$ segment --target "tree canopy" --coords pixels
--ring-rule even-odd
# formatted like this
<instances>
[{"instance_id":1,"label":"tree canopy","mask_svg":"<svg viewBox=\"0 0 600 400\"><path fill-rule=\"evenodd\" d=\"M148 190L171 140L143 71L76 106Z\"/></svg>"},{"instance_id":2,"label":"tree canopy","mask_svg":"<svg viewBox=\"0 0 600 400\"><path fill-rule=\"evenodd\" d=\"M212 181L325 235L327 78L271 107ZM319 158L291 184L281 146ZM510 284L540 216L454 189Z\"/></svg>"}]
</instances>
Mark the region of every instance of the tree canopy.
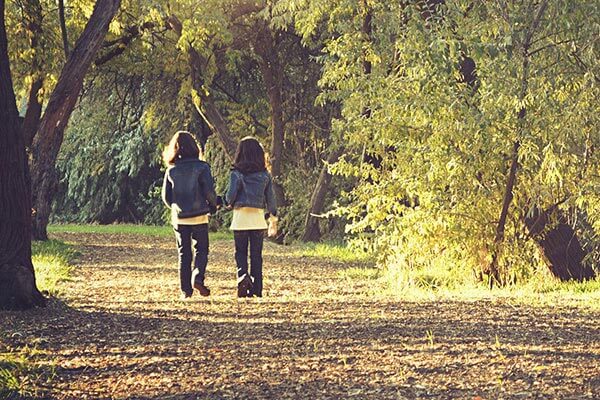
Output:
<instances>
[{"instance_id":1,"label":"tree canopy","mask_svg":"<svg viewBox=\"0 0 600 400\"><path fill-rule=\"evenodd\" d=\"M57 128L47 127L44 114L66 100L64 95L53 104L51 95L68 69L95 11L109 3L89 1L8 0L5 11L8 53L25 142L32 156L34 234L44 237L51 204L53 221L164 223L164 213L158 198L162 146L176 130L186 129L196 134L215 173L219 190L223 192L235 142L246 135L257 136L269 153L279 203L283 211L283 233L279 242L345 238L377 255L381 264L395 269L442 267L469 270L492 285L526 279L544 263L561 279L587 279L598 269L600 220L599 97L600 7L596 1L512 1L420 0L401 2L380 2L369 0L188 1L122 0L87 67L79 72L82 90L72 91L73 117L57 118ZM218 215L213 224L224 225L227 215Z\"/></svg>"}]
</instances>

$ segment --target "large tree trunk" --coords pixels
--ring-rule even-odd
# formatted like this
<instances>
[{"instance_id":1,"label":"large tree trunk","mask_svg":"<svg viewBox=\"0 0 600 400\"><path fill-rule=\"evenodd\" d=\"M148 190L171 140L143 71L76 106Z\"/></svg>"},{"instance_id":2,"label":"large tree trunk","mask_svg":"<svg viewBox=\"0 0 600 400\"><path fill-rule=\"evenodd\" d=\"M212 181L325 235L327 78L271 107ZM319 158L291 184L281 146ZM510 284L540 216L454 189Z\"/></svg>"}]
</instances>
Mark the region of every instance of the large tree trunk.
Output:
<instances>
[{"instance_id":1,"label":"large tree trunk","mask_svg":"<svg viewBox=\"0 0 600 400\"><path fill-rule=\"evenodd\" d=\"M281 175L282 171L285 127L283 116L283 67L279 55L277 47L276 38L265 22L260 30L255 47L260 58L259 63L261 72L269 100L269 104L271 109L271 138L270 157L271 171L274 182L274 189L277 202L279 206L285 205L285 195L283 187L281 183Z\"/></svg>"},{"instance_id":2,"label":"large tree trunk","mask_svg":"<svg viewBox=\"0 0 600 400\"><path fill-rule=\"evenodd\" d=\"M55 162L63 140L63 134L82 88L84 77L90 65L94 60L108 30L109 25L120 5L120 0L98 0L89 21L71 53L67 62L64 67L42 118L38 132L33 142L32 177L33 201L34 206L33 231L34 238L41 240L47 240L47 234L46 230L50 214L53 197L57 181L56 177Z\"/></svg>"},{"instance_id":3,"label":"large tree trunk","mask_svg":"<svg viewBox=\"0 0 600 400\"><path fill-rule=\"evenodd\" d=\"M31 211L28 163L15 100L8 55L4 13L5 4L4 0L0 0L0 186L2 190L0 194L0 309L23 309L45 304L45 300L37 288L31 257Z\"/></svg>"},{"instance_id":4,"label":"large tree trunk","mask_svg":"<svg viewBox=\"0 0 600 400\"><path fill-rule=\"evenodd\" d=\"M574 280L581 281L594 278L595 273L591 265L583 263L587 253L581 245L573 228L568 224L566 219L556 206L542 212L536 208L531 215L525 219L525 223L530 233L540 246L547 260L547 264L550 271L553 275L563 281ZM557 222L550 230L546 230L548 223L552 220Z\"/></svg>"},{"instance_id":5,"label":"large tree trunk","mask_svg":"<svg viewBox=\"0 0 600 400\"><path fill-rule=\"evenodd\" d=\"M321 234L319 226L319 218L316 216L322 213L325 205L326 196L328 192L332 177L328 170L330 164L336 162L343 152L344 148L338 148L331 152L325 164L322 168L311 198L310 207L305 219L305 224L304 233L302 237L302 241L307 242L318 242L321 238Z\"/></svg>"}]
</instances>

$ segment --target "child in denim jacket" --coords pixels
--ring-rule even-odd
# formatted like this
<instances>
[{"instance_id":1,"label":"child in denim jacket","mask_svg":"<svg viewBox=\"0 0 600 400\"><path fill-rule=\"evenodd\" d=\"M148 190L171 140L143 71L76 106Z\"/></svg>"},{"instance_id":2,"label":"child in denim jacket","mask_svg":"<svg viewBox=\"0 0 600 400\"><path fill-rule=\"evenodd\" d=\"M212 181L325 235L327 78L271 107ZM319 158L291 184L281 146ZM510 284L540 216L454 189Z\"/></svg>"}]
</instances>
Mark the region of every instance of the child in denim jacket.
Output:
<instances>
[{"instance_id":1,"label":"child in denim jacket","mask_svg":"<svg viewBox=\"0 0 600 400\"><path fill-rule=\"evenodd\" d=\"M226 203L233 207L233 216L230 228L234 232L235 250L235 258L237 266L238 286L237 297L262 297L263 281L262 266L263 262L262 255L263 242L265 233L268 227L265 217L265 207L270 215L270 224L269 235L273 237L276 233L277 209L273 188L273 180L266 168L264 150L258 141L251 137L246 137L240 141L237 149L226 195ZM250 270L248 275L248 248L250 252Z\"/></svg>"},{"instance_id":2,"label":"child in denim jacket","mask_svg":"<svg viewBox=\"0 0 600 400\"><path fill-rule=\"evenodd\" d=\"M163 158L168 167L165 173L162 190L162 200L171 210L171 220L175 234L178 251L180 286L182 300L191 297L194 287L203 296L207 296L211 293L204 283L209 250L208 221L209 215L216 213L217 201L212 174L209 165L200 159L200 149L190 132L179 131L173 137L163 153ZM194 268L192 271L192 245L194 252Z\"/></svg>"}]
</instances>

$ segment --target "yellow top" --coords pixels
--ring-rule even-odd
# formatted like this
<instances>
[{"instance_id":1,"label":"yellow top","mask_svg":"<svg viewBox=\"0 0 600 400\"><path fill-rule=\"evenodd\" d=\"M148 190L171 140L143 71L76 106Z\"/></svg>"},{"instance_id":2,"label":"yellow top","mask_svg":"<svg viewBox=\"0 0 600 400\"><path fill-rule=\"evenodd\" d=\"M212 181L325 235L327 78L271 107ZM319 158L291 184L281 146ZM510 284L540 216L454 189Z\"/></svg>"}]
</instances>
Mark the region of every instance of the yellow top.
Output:
<instances>
[{"instance_id":1,"label":"yellow top","mask_svg":"<svg viewBox=\"0 0 600 400\"><path fill-rule=\"evenodd\" d=\"M206 224L209 222L209 218L208 214L201 215L193 217L185 218L178 218L176 210L172 210L171 215L172 225L191 225Z\"/></svg>"},{"instance_id":2,"label":"yellow top","mask_svg":"<svg viewBox=\"0 0 600 400\"><path fill-rule=\"evenodd\" d=\"M246 207L233 208L233 215L230 230L256 230L267 229L267 224L264 215L264 209L258 208Z\"/></svg>"}]
</instances>

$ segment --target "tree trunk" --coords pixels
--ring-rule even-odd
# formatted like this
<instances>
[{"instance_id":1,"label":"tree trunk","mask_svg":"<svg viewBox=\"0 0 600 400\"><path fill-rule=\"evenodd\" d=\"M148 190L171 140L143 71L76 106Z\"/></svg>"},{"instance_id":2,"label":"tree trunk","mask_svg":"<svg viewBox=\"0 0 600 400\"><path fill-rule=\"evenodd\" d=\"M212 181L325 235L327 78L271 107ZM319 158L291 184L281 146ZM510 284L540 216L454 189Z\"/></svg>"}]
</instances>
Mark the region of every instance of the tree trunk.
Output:
<instances>
[{"instance_id":1,"label":"tree trunk","mask_svg":"<svg viewBox=\"0 0 600 400\"><path fill-rule=\"evenodd\" d=\"M37 288L33 266L31 262L31 221L30 192L28 164L23 137L21 133L10 70L4 12L5 4L4 0L0 0L0 185L3 189L0 193L0 309L24 309L45 304L45 300Z\"/></svg>"},{"instance_id":2,"label":"tree trunk","mask_svg":"<svg viewBox=\"0 0 600 400\"><path fill-rule=\"evenodd\" d=\"M24 140L25 146L31 147L34 138L38 129L42 110L42 104L39 98L39 93L43 85L43 78L40 77L32 82L29 93L26 113L24 119L23 118L22 133Z\"/></svg>"},{"instance_id":3,"label":"tree trunk","mask_svg":"<svg viewBox=\"0 0 600 400\"><path fill-rule=\"evenodd\" d=\"M24 3L25 9L24 15L26 22L26 26L29 36L30 48L33 53L31 65L31 72L32 81L29 92L26 113L23 122L22 133L26 147L30 147L38 128L42 111L42 106L39 95L43 85L44 77L42 54L43 45L42 26L43 19L42 12L42 8L39 0L29 0Z\"/></svg>"},{"instance_id":4,"label":"tree trunk","mask_svg":"<svg viewBox=\"0 0 600 400\"><path fill-rule=\"evenodd\" d=\"M492 260L485 272L490 278L490 286L491 288L494 284L503 285L503 279L498 267L498 258L501 250L501 246L504 240L506 220L507 220L509 208L513 198L513 191L516 181L516 176L518 168L519 142L515 142L513 145L513 149L511 155L511 163L503 197L502 208L496 230L494 242L494 249L492 255Z\"/></svg>"},{"instance_id":5,"label":"tree trunk","mask_svg":"<svg viewBox=\"0 0 600 400\"><path fill-rule=\"evenodd\" d=\"M229 161L233 162L237 145L227 124L210 95L201 95L201 105L195 104L198 111L212 131L216 133Z\"/></svg>"},{"instance_id":6,"label":"tree trunk","mask_svg":"<svg viewBox=\"0 0 600 400\"><path fill-rule=\"evenodd\" d=\"M270 155L271 172L273 177L275 194L278 206L285 206L285 195L281 181L285 132L285 127L283 117L283 69L276 45L276 38L273 33L265 23L261 28L257 37L256 50L260 58L259 63L261 72L269 100L269 104L271 109L271 138Z\"/></svg>"},{"instance_id":7,"label":"tree trunk","mask_svg":"<svg viewBox=\"0 0 600 400\"><path fill-rule=\"evenodd\" d=\"M511 164L504 193L501 211L492 248L492 259L485 272L490 276L489 284L492 288L494 284L503 285L504 281L498 265L498 261L504 239L505 226L508 214L509 208L513 198L513 190L516 183L516 176L518 169L518 161L520 144L519 139L523 134L526 112L526 108L522 107L519 111L517 118L518 133L517 138L513 144L513 148L511 154ZM529 51L533 37L545 12L548 2L544 1L539 6L533 21L526 33L521 50L523 58L522 69L521 86L519 96L520 101L524 100L528 90L530 63L530 56Z\"/></svg>"},{"instance_id":8,"label":"tree trunk","mask_svg":"<svg viewBox=\"0 0 600 400\"><path fill-rule=\"evenodd\" d=\"M55 162L63 140L63 134L82 88L84 78L99 49L108 30L108 26L119 8L120 0L98 0L92 14L61 73L41 121L38 133L34 139L32 155L32 179L34 214L33 237L40 240L47 240L47 234L46 230L50 214L53 197L57 181L56 179Z\"/></svg>"},{"instance_id":9,"label":"tree trunk","mask_svg":"<svg viewBox=\"0 0 600 400\"><path fill-rule=\"evenodd\" d=\"M305 219L305 224L304 233L302 237L302 241L307 242L318 242L321 238L321 234L319 226L319 220L317 215L322 213L325 205L325 201L329 188L331 182L332 176L328 171L329 165L337 161L343 152L344 148L338 148L330 153L326 163L322 168L311 198L310 207Z\"/></svg>"},{"instance_id":10,"label":"tree trunk","mask_svg":"<svg viewBox=\"0 0 600 400\"><path fill-rule=\"evenodd\" d=\"M63 44L63 49L65 56L65 60L67 60L69 56L69 52L68 31L67 33L65 14L64 0L58 0L59 22L60 24L61 36Z\"/></svg>"},{"instance_id":11,"label":"tree trunk","mask_svg":"<svg viewBox=\"0 0 600 400\"><path fill-rule=\"evenodd\" d=\"M581 281L594 278L595 273L591 265L587 265L583 262L587 254L581 245L574 230L567 222L565 217L555 206L542 212L536 208L530 217L525 218L525 223L530 233L540 246L547 260L548 268L553 275L563 281L574 280ZM546 232L546 228L550 220L557 220L558 224Z\"/></svg>"}]
</instances>

